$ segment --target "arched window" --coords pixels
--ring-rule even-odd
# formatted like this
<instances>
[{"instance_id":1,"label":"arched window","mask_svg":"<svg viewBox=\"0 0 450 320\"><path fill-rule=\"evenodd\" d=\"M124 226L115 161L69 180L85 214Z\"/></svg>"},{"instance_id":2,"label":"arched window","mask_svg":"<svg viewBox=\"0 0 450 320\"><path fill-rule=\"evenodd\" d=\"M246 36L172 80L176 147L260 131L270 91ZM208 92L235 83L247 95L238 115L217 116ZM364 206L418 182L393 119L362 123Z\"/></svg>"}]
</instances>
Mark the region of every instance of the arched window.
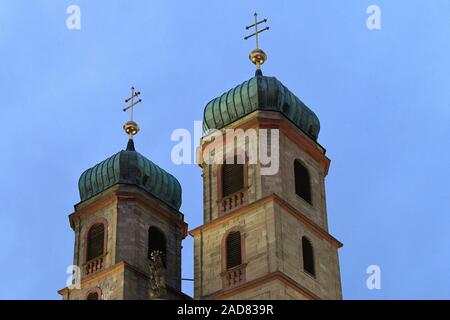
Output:
<instances>
[{"instance_id":1,"label":"arched window","mask_svg":"<svg viewBox=\"0 0 450 320\"><path fill-rule=\"evenodd\" d=\"M87 261L94 259L103 255L104 253L104 242L105 228L103 223L96 223L89 229L87 239Z\"/></svg>"},{"instance_id":2,"label":"arched window","mask_svg":"<svg viewBox=\"0 0 450 320\"><path fill-rule=\"evenodd\" d=\"M315 276L315 270L314 255L313 248L311 242L308 238L304 237L302 239L302 243L303 263L303 270L313 276Z\"/></svg>"},{"instance_id":3,"label":"arched window","mask_svg":"<svg viewBox=\"0 0 450 320\"><path fill-rule=\"evenodd\" d=\"M99 300L99 296L97 291L93 291L91 292L87 295L86 301L87 300Z\"/></svg>"},{"instance_id":4,"label":"arched window","mask_svg":"<svg viewBox=\"0 0 450 320\"><path fill-rule=\"evenodd\" d=\"M230 269L234 267L238 266L242 264L241 248L241 235L239 231L235 231L229 233L226 239L226 265L227 269Z\"/></svg>"},{"instance_id":5,"label":"arched window","mask_svg":"<svg viewBox=\"0 0 450 320\"><path fill-rule=\"evenodd\" d=\"M148 256L150 259L152 252L157 251L163 252L162 253L163 263L165 267L166 265L166 239L164 234L157 228L153 226L149 228L148 235L148 242L149 240L148 246L149 250L148 251Z\"/></svg>"},{"instance_id":6,"label":"arched window","mask_svg":"<svg viewBox=\"0 0 450 320\"><path fill-rule=\"evenodd\" d=\"M239 157L235 156L233 162L229 164L225 163L222 166L222 170L221 174L222 180L222 197L228 196L244 188L244 165L238 163L238 158Z\"/></svg>"},{"instance_id":7,"label":"arched window","mask_svg":"<svg viewBox=\"0 0 450 320\"><path fill-rule=\"evenodd\" d=\"M296 194L303 198L306 201L311 204L312 203L311 198L311 192L310 177L309 173L307 169L299 160L295 160L294 164L295 186L295 190Z\"/></svg>"}]
</instances>

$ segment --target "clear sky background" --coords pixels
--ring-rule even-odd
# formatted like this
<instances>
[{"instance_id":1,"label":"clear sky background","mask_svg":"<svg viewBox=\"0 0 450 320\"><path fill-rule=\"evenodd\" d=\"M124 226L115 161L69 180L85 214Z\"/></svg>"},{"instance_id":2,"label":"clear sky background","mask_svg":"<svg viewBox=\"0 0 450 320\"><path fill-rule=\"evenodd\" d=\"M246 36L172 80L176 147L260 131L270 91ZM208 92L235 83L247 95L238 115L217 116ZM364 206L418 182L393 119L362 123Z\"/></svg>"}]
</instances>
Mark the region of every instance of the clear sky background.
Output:
<instances>
[{"instance_id":1,"label":"clear sky background","mask_svg":"<svg viewBox=\"0 0 450 320\"><path fill-rule=\"evenodd\" d=\"M0 121L3 137L0 160L0 298L37 299L60 299L57 290L65 287L67 266L72 263L74 235L67 218L79 200L77 181L82 172L125 147L127 138L121 127L129 117L120 110L132 84L141 91L144 102L136 108L135 117L142 129L136 139L136 149L176 176L183 187L182 211L191 229L202 223L202 187L200 169L195 165L173 165L169 154L175 143L170 140L171 132L178 127L193 130L193 121L202 119L203 109L208 101L253 76L255 67L247 60L254 43L243 40L246 25L251 23L254 9L269 19L270 31L263 34L260 45L269 54L263 72L278 78L317 114L321 122L320 140L332 162L326 182L330 233L345 244L340 253L343 293L346 299L450 298L450 168L450 1L360 0L222 1L108 1L2 0L0 4ZM381 7L382 30L372 32L366 27L367 7L373 3ZM187 238L183 244L183 277L193 278L193 240ZM382 273L382 290L368 290L366 268L373 264L380 265ZM81 30L68 30L66 9L72 3L81 7ZM184 283L185 292L192 294L192 284Z\"/></svg>"}]
</instances>

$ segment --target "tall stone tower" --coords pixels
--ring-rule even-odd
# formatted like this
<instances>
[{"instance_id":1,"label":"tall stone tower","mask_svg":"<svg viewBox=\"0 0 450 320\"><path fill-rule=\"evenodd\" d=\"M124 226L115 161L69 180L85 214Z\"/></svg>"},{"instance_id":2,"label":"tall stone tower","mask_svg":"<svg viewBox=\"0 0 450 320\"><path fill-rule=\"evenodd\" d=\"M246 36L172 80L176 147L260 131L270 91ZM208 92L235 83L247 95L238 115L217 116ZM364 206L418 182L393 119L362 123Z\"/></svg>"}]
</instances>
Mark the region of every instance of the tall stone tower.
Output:
<instances>
[{"instance_id":1,"label":"tall stone tower","mask_svg":"<svg viewBox=\"0 0 450 320\"><path fill-rule=\"evenodd\" d=\"M201 144L203 157L201 162L204 192L204 224L189 232L194 238L194 273L195 281L194 296L198 299L342 299L338 251L342 244L329 234L326 207L325 180L330 162L325 153L325 149L317 142L320 126L318 117L276 78L263 75L259 66L267 59L265 53L258 48L251 53L250 58L258 67L255 76L211 101L205 107L203 124L205 131ZM272 162L277 170L267 170L261 161L249 162L255 149L251 145L255 140L250 131L259 133L267 130L267 136L257 134L258 148L266 141L273 156L279 151L279 157L273 157ZM215 156L214 161L206 158L205 153ZM238 129L234 134L226 129Z\"/></svg>"},{"instance_id":2,"label":"tall stone tower","mask_svg":"<svg viewBox=\"0 0 450 320\"><path fill-rule=\"evenodd\" d=\"M96 300L105 299L148 299L152 297L150 293L152 284L160 285L161 289L156 290L156 298L171 299L187 298L181 291L181 243L187 234L187 225L179 209L181 205L181 188L177 179L162 169L135 150L133 136L139 129L133 121L128 121L124 128L130 136L126 150L122 150L84 172L79 179L79 189L81 202L75 205L75 211L69 217L71 228L75 231L74 264L80 268L80 287L66 288L59 291L65 300L84 299ZM157 252L162 253L157 273L150 272L151 254Z\"/></svg>"}]
</instances>

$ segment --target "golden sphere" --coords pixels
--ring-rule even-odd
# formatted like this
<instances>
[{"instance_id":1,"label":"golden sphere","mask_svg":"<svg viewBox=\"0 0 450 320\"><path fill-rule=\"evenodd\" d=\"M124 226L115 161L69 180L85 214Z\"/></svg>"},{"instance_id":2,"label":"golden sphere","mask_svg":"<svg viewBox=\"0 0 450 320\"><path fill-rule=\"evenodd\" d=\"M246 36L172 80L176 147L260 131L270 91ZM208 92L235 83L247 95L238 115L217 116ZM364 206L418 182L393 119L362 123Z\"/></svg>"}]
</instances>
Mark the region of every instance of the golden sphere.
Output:
<instances>
[{"instance_id":1,"label":"golden sphere","mask_svg":"<svg viewBox=\"0 0 450 320\"><path fill-rule=\"evenodd\" d=\"M128 135L133 135L133 136L138 133L140 129L137 123L133 121L128 121L124 124L123 128Z\"/></svg>"},{"instance_id":2,"label":"golden sphere","mask_svg":"<svg viewBox=\"0 0 450 320\"><path fill-rule=\"evenodd\" d=\"M249 58L255 65L257 64L261 65L267 60L267 56L263 50L259 49L255 49L249 54Z\"/></svg>"}]
</instances>

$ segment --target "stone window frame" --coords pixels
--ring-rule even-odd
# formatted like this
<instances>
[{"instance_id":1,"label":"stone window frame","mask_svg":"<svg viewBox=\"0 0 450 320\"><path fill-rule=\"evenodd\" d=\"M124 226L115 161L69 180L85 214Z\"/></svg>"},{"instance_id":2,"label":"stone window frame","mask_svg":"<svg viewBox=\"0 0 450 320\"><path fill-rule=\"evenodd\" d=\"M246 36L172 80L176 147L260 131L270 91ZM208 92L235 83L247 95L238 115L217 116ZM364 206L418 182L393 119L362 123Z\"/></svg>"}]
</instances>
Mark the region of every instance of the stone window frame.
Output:
<instances>
[{"instance_id":1,"label":"stone window frame","mask_svg":"<svg viewBox=\"0 0 450 320\"><path fill-rule=\"evenodd\" d=\"M223 197L223 184L222 186L223 179L222 175L223 171L222 168L225 163L227 165L226 160L231 158L238 157L244 158L243 169L243 187L240 191L244 193L243 205L246 205L248 202L248 189L249 185L248 180L248 157L246 152L235 150L232 156L227 154L225 158L224 156L222 163L217 164L216 168L217 178L217 201L219 208L219 215L227 213L234 210L222 210L220 203L224 200L223 199L228 197Z\"/></svg>"},{"instance_id":2,"label":"stone window frame","mask_svg":"<svg viewBox=\"0 0 450 320\"><path fill-rule=\"evenodd\" d=\"M246 257L245 234L244 230L242 226L234 226L226 231L222 237L221 244L221 275L223 282L223 288L228 288L231 286L226 285L225 276L230 270L238 269L242 269L242 279L239 284L245 283L246 279L246 268L247 264ZM241 247L241 264L232 268L228 269L227 266L227 238L231 232L239 232L241 237L240 241Z\"/></svg>"},{"instance_id":3,"label":"stone window frame","mask_svg":"<svg viewBox=\"0 0 450 320\"><path fill-rule=\"evenodd\" d=\"M100 256L93 259L91 260L93 260L106 255L108 252L108 222L105 218L101 217L96 219L92 221L87 225L85 234L84 235L84 247L83 245L84 255L83 253L84 263L90 262L87 260L88 248L88 238L89 232L92 227L97 224L103 224L104 230L104 239L103 252Z\"/></svg>"},{"instance_id":4,"label":"stone window frame","mask_svg":"<svg viewBox=\"0 0 450 320\"><path fill-rule=\"evenodd\" d=\"M318 280L317 263L315 245L314 247L313 242L310 237L306 235L302 235L300 238L300 250L301 254L302 270L304 274L308 276L314 280ZM303 244L303 239L306 239L309 243L311 247L312 253L313 266L314 270L314 274L311 274L309 271L305 270L304 265Z\"/></svg>"},{"instance_id":5,"label":"stone window frame","mask_svg":"<svg viewBox=\"0 0 450 320\"><path fill-rule=\"evenodd\" d=\"M87 300L88 296L92 293L97 293L97 295L98 299L96 300L102 300L102 291L100 287L97 287L89 289L86 295L85 296L85 300Z\"/></svg>"},{"instance_id":6,"label":"stone window frame","mask_svg":"<svg viewBox=\"0 0 450 320\"><path fill-rule=\"evenodd\" d=\"M158 226L154 224L152 224L148 226L147 231L147 251L146 249L147 260L150 261L150 255L149 257L150 249L150 229L153 228L163 235L164 239L165 249L163 263L164 268L167 269L168 253L168 238L166 234L167 233L163 231L163 229Z\"/></svg>"},{"instance_id":7,"label":"stone window frame","mask_svg":"<svg viewBox=\"0 0 450 320\"><path fill-rule=\"evenodd\" d=\"M315 206L314 194L312 186L312 182L311 171L304 160L297 157L295 157L293 162L292 169L293 167L294 187L294 194L295 194L297 198L301 199L301 201L309 206L314 208ZM309 183L310 201L312 202L309 202L301 196L296 192L296 182L295 167L295 163L298 162L304 167L308 174L309 178Z\"/></svg>"}]
</instances>

